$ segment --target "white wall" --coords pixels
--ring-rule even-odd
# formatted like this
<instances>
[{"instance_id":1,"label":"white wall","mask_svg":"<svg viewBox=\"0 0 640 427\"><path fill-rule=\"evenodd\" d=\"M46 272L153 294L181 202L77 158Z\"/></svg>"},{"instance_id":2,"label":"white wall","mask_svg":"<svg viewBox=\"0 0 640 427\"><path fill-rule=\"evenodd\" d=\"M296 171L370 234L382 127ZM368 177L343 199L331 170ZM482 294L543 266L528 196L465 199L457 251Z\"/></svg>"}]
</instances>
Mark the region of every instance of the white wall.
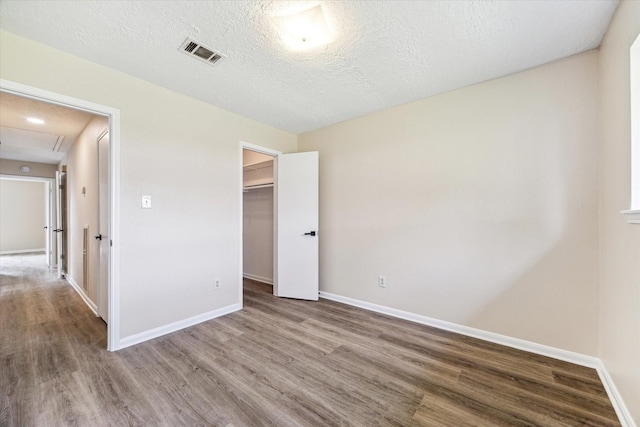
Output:
<instances>
[{"instance_id":1,"label":"white wall","mask_svg":"<svg viewBox=\"0 0 640 427\"><path fill-rule=\"evenodd\" d=\"M46 182L24 181L8 179L0 179L0 253L22 252L32 250L40 251L45 249L46 243L46 237L44 228L46 224Z\"/></svg>"},{"instance_id":2,"label":"white wall","mask_svg":"<svg viewBox=\"0 0 640 427\"><path fill-rule=\"evenodd\" d=\"M93 302L97 304L97 292L99 244L94 237L98 232L99 199L98 188L98 162L97 139L99 135L108 128L108 121L105 117L95 116L88 124L60 164L67 166L66 183L67 219L66 231L68 258L67 273L78 285L86 289L87 295ZM83 230L85 226L89 226L88 269L88 283L84 284L83 275ZM86 191L82 194L83 186Z\"/></svg>"},{"instance_id":3,"label":"white wall","mask_svg":"<svg viewBox=\"0 0 640 427\"><path fill-rule=\"evenodd\" d=\"M601 46L599 59L601 82L601 146L600 155L601 183L600 230L601 234L600 259L600 356L613 379L636 423L640 426L640 225L629 225L619 211L629 208L631 189L630 158L630 87L629 48L640 32L640 1L624 1L619 5Z\"/></svg>"},{"instance_id":4,"label":"white wall","mask_svg":"<svg viewBox=\"0 0 640 427\"><path fill-rule=\"evenodd\" d=\"M0 77L9 80L119 109L121 114L120 178L121 262L121 337L126 337L238 303L240 286L240 167L241 163L239 143L243 141L284 152L295 152L296 135L281 131L216 107L6 32L0 32ZM152 195L153 209L141 210L140 196ZM222 278L222 289L213 290L214 278Z\"/></svg>"},{"instance_id":5,"label":"white wall","mask_svg":"<svg viewBox=\"0 0 640 427\"><path fill-rule=\"evenodd\" d=\"M597 354L598 306L597 298L598 224L598 131L597 52L591 52L537 68L300 135L299 151L319 150L322 161L320 165L321 230L320 271L320 290L589 355ZM377 275L386 275L389 286L384 289L377 286Z\"/></svg>"}]
</instances>

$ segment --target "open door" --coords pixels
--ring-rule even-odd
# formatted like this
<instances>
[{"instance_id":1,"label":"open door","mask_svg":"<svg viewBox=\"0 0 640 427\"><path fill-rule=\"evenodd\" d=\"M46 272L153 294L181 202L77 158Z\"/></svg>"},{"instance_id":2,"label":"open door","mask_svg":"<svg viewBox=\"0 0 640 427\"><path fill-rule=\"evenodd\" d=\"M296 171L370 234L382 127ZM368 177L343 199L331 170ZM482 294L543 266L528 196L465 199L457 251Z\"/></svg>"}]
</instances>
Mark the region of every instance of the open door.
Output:
<instances>
[{"instance_id":1,"label":"open door","mask_svg":"<svg viewBox=\"0 0 640 427\"><path fill-rule=\"evenodd\" d=\"M47 265L52 269L57 268L56 263L56 242L54 230L57 228L55 227L56 221L56 208L54 187L55 183L51 180L46 181L46 209L47 213L45 230L46 236L46 249Z\"/></svg>"},{"instance_id":2,"label":"open door","mask_svg":"<svg viewBox=\"0 0 640 427\"><path fill-rule=\"evenodd\" d=\"M108 173L109 169L109 133L107 132L98 139L98 159L99 219L98 224L99 234L95 236L99 247L99 265L97 293L97 303L98 315L108 324L108 280L110 240L109 235L109 177Z\"/></svg>"},{"instance_id":3,"label":"open door","mask_svg":"<svg viewBox=\"0 0 640 427\"><path fill-rule=\"evenodd\" d=\"M53 230L55 234L57 259L57 267L58 277L63 277L66 273L66 233L65 229L66 225L66 173L64 172L56 171L56 228Z\"/></svg>"},{"instance_id":4,"label":"open door","mask_svg":"<svg viewBox=\"0 0 640 427\"><path fill-rule=\"evenodd\" d=\"M318 300L319 289L318 266L319 255L318 216L318 193L319 175L318 152L305 152L279 155L276 161L275 209L276 217L276 228L274 274L274 296L310 300Z\"/></svg>"}]
</instances>

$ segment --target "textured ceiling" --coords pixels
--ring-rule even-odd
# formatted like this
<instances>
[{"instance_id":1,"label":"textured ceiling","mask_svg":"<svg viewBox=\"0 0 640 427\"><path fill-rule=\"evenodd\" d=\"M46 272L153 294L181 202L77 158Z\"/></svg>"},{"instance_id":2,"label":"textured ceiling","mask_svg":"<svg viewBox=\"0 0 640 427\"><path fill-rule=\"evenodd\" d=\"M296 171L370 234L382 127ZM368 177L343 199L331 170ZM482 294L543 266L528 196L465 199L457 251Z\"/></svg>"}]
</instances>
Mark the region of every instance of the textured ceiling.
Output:
<instances>
[{"instance_id":1,"label":"textured ceiling","mask_svg":"<svg viewBox=\"0 0 640 427\"><path fill-rule=\"evenodd\" d=\"M25 160L43 163L57 164L63 157L79 136L93 116L92 114L9 94L0 91L0 159ZM33 124L27 121L28 116L42 119L46 122L42 124Z\"/></svg>"},{"instance_id":2,"label":"textured ceiling","mask_svg":"<svg viewBox=\"0 0 640 427\"><path fill-rule=\"evenodd\" d=\"M322 1L336 40L329 45L306 51L292 51L282 43L270 17L300 6L300 2L278 1L49 1L1 0L0 5L0 27L5 30L152 82L290 132L301 133L351 118L509 74L598 47L618 1L353 1ZM228 56L213 67L184 55L178 49L188 36ZM306 2L311 6L320 2Z\"/></svg>"}]
</instances>

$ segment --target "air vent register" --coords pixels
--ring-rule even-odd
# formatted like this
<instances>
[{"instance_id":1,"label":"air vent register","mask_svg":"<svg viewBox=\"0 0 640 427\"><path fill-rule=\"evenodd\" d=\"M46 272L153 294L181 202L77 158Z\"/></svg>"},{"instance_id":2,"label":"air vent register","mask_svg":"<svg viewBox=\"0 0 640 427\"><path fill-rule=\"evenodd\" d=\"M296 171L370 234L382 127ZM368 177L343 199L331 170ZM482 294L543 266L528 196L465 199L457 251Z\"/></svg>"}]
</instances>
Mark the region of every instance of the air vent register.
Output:
<instances>
[{"instance_id":1,"label":"air vent register","mask_svg":"<svg viewBox=\"0 0 640 427\"><path fill-rule=\"evenodd\" d=\"M180 51L190 56L210 64L212 65L215 64L226 56L190 38L187 38L180 48Z\"/></svg>"}]
</instances>

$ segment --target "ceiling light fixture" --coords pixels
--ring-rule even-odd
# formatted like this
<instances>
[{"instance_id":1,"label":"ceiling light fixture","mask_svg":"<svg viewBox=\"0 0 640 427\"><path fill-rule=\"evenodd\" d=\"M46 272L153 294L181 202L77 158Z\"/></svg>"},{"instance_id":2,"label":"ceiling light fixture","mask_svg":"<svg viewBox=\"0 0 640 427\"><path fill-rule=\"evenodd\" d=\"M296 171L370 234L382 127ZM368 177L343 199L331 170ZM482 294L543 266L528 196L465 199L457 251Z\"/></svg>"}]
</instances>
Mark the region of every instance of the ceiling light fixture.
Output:
<instances>
[{"instance_id":1,"label":"ceiling light fixture","mask_svg":"<svg viewBox=\"0 0 640 427\"><path fill-rule=\"evenodd\" d=\"M30 117L26 119L28 122L35 124L44 124L44 120L32 117Z\"/></svg>"},{"instance_id":2,"label":"ceiling light fixture","mask_svg":"<svg viewBox=\"0 0 640 427\"><path fill-rule=\"evenodd\" d=\"M328 24L323 8L321 4L317 4L316 6L294 13L276 16L272 18L282 40L294 50L304 50L327 44L333 41L333 33Z\"/></svg>"}]
</instances>

